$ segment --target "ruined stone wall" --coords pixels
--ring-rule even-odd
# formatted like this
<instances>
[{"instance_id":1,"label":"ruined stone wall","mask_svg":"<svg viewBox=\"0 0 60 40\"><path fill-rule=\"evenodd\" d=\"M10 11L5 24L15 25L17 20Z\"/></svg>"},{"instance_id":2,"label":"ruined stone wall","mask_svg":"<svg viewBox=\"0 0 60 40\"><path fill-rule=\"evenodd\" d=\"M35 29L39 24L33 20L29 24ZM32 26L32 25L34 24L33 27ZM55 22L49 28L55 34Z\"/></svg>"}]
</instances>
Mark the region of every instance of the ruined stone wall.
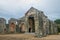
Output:
<instances>
[{"instance_id":1,"label":"ruined stone wall","mask_svg":"<svg viewBox=\"0 0 60 40\"><path fill-rule=\"evenodd\" d=\"M0 18L0 33L2 33L6 32L6 20L4 18Z\"/></svg>"},{"instance_id":2,"label":"ruined stone wall","mask_svg":"<svg viewBox=\"0 0 60 40\"><path fill-rule=\"evenodd\" d=\"M9 32L12 33L16 33L16 30L17 20L12 18L12 19L9 20Z\"/></svg>"},{"instance_id":3,"label":"ruined stone wall","mask_svg":"<svg viewBox=\"0 0 60 40\"><path fill-rule=\"evenodd\" d=\"M37 37L41 37L46 36L49 34L57 34L57 27L55 23L47 18L48 17L44 15L43 11L40 11L32 7L26 12L26 13L24 17L18 20L18 25L17 23L17 19L12 18L7 22L9 22L8 27L9 25L8 29L9 27L8 32L11 33L16 33L18 30L18 32L23 31L21 32L29 33L29 27L32 25L29 25L29 20L27 19L31 16L32 17L34 17L34 23L35 29L34 27L35 31L36 32L34 32ZM0 32L5 32L6 30L6 20L2 18L0 18ZM32 34L32 31L31 32Z\"/></svg>"},{"instance_id":4,"label":"ruined stone wall","mask_svg":"<svg viewBox=\"0 0 60 40\"><path fill-rule=\"evenodd\" d=\"M54 21L53 23L54 29L53 27L54 34L58 34L58 28L56 23Z\"/></svg>"}]
</instances>

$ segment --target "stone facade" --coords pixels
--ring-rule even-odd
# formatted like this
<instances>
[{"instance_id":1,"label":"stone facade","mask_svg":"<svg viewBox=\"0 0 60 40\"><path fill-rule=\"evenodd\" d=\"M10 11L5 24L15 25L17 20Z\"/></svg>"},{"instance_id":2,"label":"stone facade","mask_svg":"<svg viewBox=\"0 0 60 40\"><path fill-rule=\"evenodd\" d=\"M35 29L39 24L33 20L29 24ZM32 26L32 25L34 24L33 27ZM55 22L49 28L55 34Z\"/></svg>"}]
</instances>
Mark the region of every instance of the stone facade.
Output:
<instances>
[{"instance_id":1,"label":"stone facade","mask_svg":"<svg viewBox=\"0 0 60 40\"><path fill-rule=\"evenodd\" d=\"M27 13L25 15L26 19L25 17L26 26L26 30L28 33L29 27L28 18L31 17L35 18L34 19L34 26L31 26L34 27L35 31L34 34L35 32L36 36L41 37L45 35L46 35L46 25L45 27L46 23L46 22L45 18L46 20L45 16L42 11L40 11L32 7L31 7L29 11L27 11ZM32 29L33 28L31 28L31 29Z\"/></svg>"},{"instance_id":2,"label":"stone facade","mask_svg":"<svg viewBox=\"0 0 60 40\"><path fill-rule=\"evenodd\" d=\"M12 33L16 33L16 31L17 19L11 18L9 21L9 32Z\"/></svg>"},{"instance_id":3,"label":"stone facade","mask_svg":"<svg viewBox=\"0 0 60 40\"><path fill-rule=\"evenodd\" d=\"M56 23L52 22L54 21L49 20L47 16L45 16L43 11L38 10L32 7L26 12L24 17L18 19L12 18L8 21L9 23L8 22L9 26L8 29L9 27L8 33L33 33L38 37L42 37L46 36L50 34L57 34L58 32L57 28ZM0 24L1 28L0 26L0 32L4 32L4 29L6 29L6 25L4 24L6 24L6 20L2 18L0 18Z\"/></svg>"},{"instance_id":4,"label":"stone facade","mask_svg":"<svg viewBox=\"0 0 60 40\"><path fill-rule=\"evenodd\" d=\"M4 18L0 18L0 33L2 33L6 32L6 20Z\"/></svg>"},{"instance_id":5,"label":"stone facade","mask_svg":"<svg viewBox=\"0 0 60 40\"><path fill-rule=\"evenodd\" d=\"M25 19L24 18L26 17L23 17L19 19L18 18L18 22L19 32L24 33L25 31Z\"/></svg>"},{"instance_id":6,"label":"stone facade","mask_svg":"<svg viewBox=\"0 0 60 40\"><path fill-rule=\"evenodd\" d=\"M31 27L34 27L35 31L36 32L34 32L37 37L41 37L46 36L49 34L54 34L54 30L57 34L57 30L56 25L52 25L54 24L53 21L49 21L49 18L48 20L47 16L44 15L43 11L40 11L32 7L26 12L25 17L26 29L27 34L28 32L29 34L29 26L30 28L29 21L29 17L34 18L34 24L32 25L35 25ZM34 29L32 28L31 28L32 30ZM55 30L55 28L56 28L56 29ZM31 31L31 33L32 33L32 32Z\"/></svg>"}]
</instances>

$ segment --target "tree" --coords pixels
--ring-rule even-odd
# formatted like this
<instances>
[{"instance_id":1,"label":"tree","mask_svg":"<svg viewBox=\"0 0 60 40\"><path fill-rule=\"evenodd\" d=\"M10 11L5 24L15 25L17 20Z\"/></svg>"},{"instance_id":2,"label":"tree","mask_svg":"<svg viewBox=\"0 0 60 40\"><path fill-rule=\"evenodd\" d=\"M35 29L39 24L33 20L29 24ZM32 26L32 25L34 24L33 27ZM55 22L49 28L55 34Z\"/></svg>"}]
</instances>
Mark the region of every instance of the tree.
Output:
<instances>
[{"instance_id":1,"label":"tree","mask_svg":"<svg viewBox=\"0 0 60 40\"><path fill-rule=\"evenodd\" d=\"M60 32L60 19L56 19L54 22L56 23L58 28L58 32Z\"/></svg>"},{"instance_id":2,"label":"tree","mask_svg":"<svg viewBox=\"0 0 60 40\"><path fill-rule=\"evenodd\" d=\"M60 19L56 19L54 22L58 24L60 24Z\"/></svg>"}]
</instances>

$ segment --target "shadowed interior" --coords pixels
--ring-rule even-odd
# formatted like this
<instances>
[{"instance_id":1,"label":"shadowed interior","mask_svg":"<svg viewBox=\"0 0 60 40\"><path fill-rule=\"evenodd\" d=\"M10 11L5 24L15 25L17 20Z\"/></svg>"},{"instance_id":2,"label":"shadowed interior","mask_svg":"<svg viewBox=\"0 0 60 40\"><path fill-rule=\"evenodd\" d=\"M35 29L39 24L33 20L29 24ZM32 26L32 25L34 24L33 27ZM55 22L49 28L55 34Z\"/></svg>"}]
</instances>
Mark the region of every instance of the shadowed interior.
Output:
<instances>
[{"instance_id":1,"label":"shadowed interior","mask_svg":"<svg viewBox=\"0 0 60 40\"><path fill-rule=\"evenodd\" d=\"M28 19L29 23L29 32L35 32L35 28L34 17L30 16L29 17Z\"/></svg>"}]
</instances>

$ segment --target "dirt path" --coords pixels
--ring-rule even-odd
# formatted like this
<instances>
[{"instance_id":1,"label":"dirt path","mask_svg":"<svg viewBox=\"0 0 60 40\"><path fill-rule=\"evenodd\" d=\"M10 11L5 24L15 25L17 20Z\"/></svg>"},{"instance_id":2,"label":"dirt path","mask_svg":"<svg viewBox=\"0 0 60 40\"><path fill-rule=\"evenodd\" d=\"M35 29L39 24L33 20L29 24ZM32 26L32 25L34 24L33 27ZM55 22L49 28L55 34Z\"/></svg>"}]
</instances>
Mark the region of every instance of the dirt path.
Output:
<instances>
[{"instance_id":1,"label":"dirt path","mask_svg":"<svg viewBox=\"0 0 60 40\"><path fill-rule=\"evenodd\" d=\"M60 40L60 35L49 35L45 37L39 38L35 37L35 35L33 34L7 34L5 35L0 35L0 40Z\"/></svg>"}]
</instances>

